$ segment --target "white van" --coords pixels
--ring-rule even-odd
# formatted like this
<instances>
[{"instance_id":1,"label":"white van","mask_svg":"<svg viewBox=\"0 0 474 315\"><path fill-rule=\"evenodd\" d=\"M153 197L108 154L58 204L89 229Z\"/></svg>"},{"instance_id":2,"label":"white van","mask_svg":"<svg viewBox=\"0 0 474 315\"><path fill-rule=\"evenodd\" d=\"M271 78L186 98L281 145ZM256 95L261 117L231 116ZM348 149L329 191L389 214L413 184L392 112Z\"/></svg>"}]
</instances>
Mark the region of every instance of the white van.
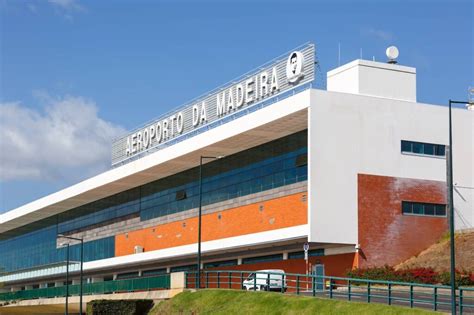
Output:
<instances>
[{"instance_id":1,"label":"white van","mask_svg":"<svg viewBox=\"0 0 474 315\"><path fill-rule=\"evenodd\" d=\"M285 270L259 270L255 272L250 274L247 279L243 281L242 285L246 290L267 291L276 290L281 291L283 286L283 290L286 291L287 286L285 276Z\"/></svg>"}]
</instances>

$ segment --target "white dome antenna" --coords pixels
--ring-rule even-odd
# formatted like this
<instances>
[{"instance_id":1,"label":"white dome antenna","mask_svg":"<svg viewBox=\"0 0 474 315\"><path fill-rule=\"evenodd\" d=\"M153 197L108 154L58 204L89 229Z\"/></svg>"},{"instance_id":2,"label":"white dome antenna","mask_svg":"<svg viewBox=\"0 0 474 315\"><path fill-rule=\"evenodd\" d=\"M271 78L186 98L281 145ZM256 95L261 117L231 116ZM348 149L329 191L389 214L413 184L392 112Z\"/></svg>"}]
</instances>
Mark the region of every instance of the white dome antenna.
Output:
<instances>
[{"instance_id":1,"label":"white dome antenna","mask_svg":"<svg viewBox=\"0 0 474 315\"><path fill-rule=\"evenodd\" d=\"M390 64L396 64L397 62L396 58L397 59L399 55L399 51L397 47L395 46L391 46L386 49L386 56L387 56L389 60L387 62Z\"/></svg>"}]
</instances>

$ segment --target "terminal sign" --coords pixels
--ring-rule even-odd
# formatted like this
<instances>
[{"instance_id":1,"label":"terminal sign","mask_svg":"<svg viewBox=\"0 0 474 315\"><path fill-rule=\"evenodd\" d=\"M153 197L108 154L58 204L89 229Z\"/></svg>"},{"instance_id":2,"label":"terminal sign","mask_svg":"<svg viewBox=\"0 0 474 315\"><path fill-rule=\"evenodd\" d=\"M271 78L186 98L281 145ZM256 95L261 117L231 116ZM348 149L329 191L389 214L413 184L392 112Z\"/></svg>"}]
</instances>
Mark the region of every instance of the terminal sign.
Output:
<instances>
[{"instance_id":1,"label":"terminal sign","mask_svg":"<svg viewBox=\"0 0 474 315\"><path fill-rule=\"evenodd\" d=\"M306 45L299 50L295 50L282 59L269 64L250 74L242 77L230 84L186 106L149 124L118 140L112 145L112 164L122 162L145 151L149 150L176 138L230 115L259 102L270 98L304 83L312 82L314 75L314 45Z\"/></svg>"}]
</instances>

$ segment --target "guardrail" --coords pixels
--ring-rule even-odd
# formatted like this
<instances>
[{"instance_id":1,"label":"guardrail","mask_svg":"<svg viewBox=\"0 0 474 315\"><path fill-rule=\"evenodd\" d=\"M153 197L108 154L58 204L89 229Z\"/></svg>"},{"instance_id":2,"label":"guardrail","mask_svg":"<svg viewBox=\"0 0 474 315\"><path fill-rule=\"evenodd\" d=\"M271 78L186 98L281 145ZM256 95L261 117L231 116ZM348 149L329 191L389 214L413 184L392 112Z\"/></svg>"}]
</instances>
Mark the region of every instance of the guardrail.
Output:
<instances>
[{"instance_id":1,"label":"guardrail","mask_svg":"<svg viewBox=\"0 0 474 315\"><path fill-rule=\"evenodd\" d=\"M170 287L170 274L165 274L160 276L108 281L83 284L83 295L103 294L144 291L166 289ZM34 289L11 292L0 293L0 301L25 300L43 298L66 297L66 286L61 286L59 287L55 287ZM69 296L79 296L80 284L69 285Z\"/></svg>"},{"instance_id":2,"label":"guardrail","mask_svg":"<svg viewBox=\"0 0 474 315\"><path fill-rule=\"evenodd\" d=\"M415 307L430 308L436 311L450 311L451 307L450 286L362 279L322 276L300 274L267 272L217 270L209 271L203 270L200 281L202 288L244 289L254 291L277 291L283 293L319 297L343 299L350 301L385 303L383 304ZM474 288L462 287L457 290L457 306L460 314L474 313ZM197 271L185 273L185 288L196 288L197 282Z\"/></svg>"}]
</instances>

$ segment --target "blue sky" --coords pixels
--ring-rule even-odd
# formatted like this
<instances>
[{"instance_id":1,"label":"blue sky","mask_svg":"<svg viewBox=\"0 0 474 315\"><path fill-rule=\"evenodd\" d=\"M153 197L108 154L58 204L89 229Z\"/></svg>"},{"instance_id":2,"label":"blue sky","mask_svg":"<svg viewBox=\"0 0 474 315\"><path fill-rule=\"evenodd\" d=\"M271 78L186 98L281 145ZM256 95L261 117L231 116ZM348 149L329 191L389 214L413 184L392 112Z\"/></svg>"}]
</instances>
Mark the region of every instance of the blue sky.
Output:
<instances>
[{"instance_id":1,"label":"blue sky","mask_svg":"<svg viewBox=\"0 0 474 315\"><path fill-rule=\"evenodd\" d=\"M6 211L77 182L106 169L110 163L110 139L226 82L243 73L307 41L315 42L322 73L317 74L317 86L324 87L325 72L338 66L338 44L341 44L341 64L360 57L385 61L385 48L395 44L400 50L399 63L417 68L419 101L444 105L449 98L466 99L468 86L474 86L473 71L473 22L474 6L472 1L148 1L91 1L57 0L18 1L0 0L1 21L0 122L0 212Z\"/></svg>"}]
</instances>

